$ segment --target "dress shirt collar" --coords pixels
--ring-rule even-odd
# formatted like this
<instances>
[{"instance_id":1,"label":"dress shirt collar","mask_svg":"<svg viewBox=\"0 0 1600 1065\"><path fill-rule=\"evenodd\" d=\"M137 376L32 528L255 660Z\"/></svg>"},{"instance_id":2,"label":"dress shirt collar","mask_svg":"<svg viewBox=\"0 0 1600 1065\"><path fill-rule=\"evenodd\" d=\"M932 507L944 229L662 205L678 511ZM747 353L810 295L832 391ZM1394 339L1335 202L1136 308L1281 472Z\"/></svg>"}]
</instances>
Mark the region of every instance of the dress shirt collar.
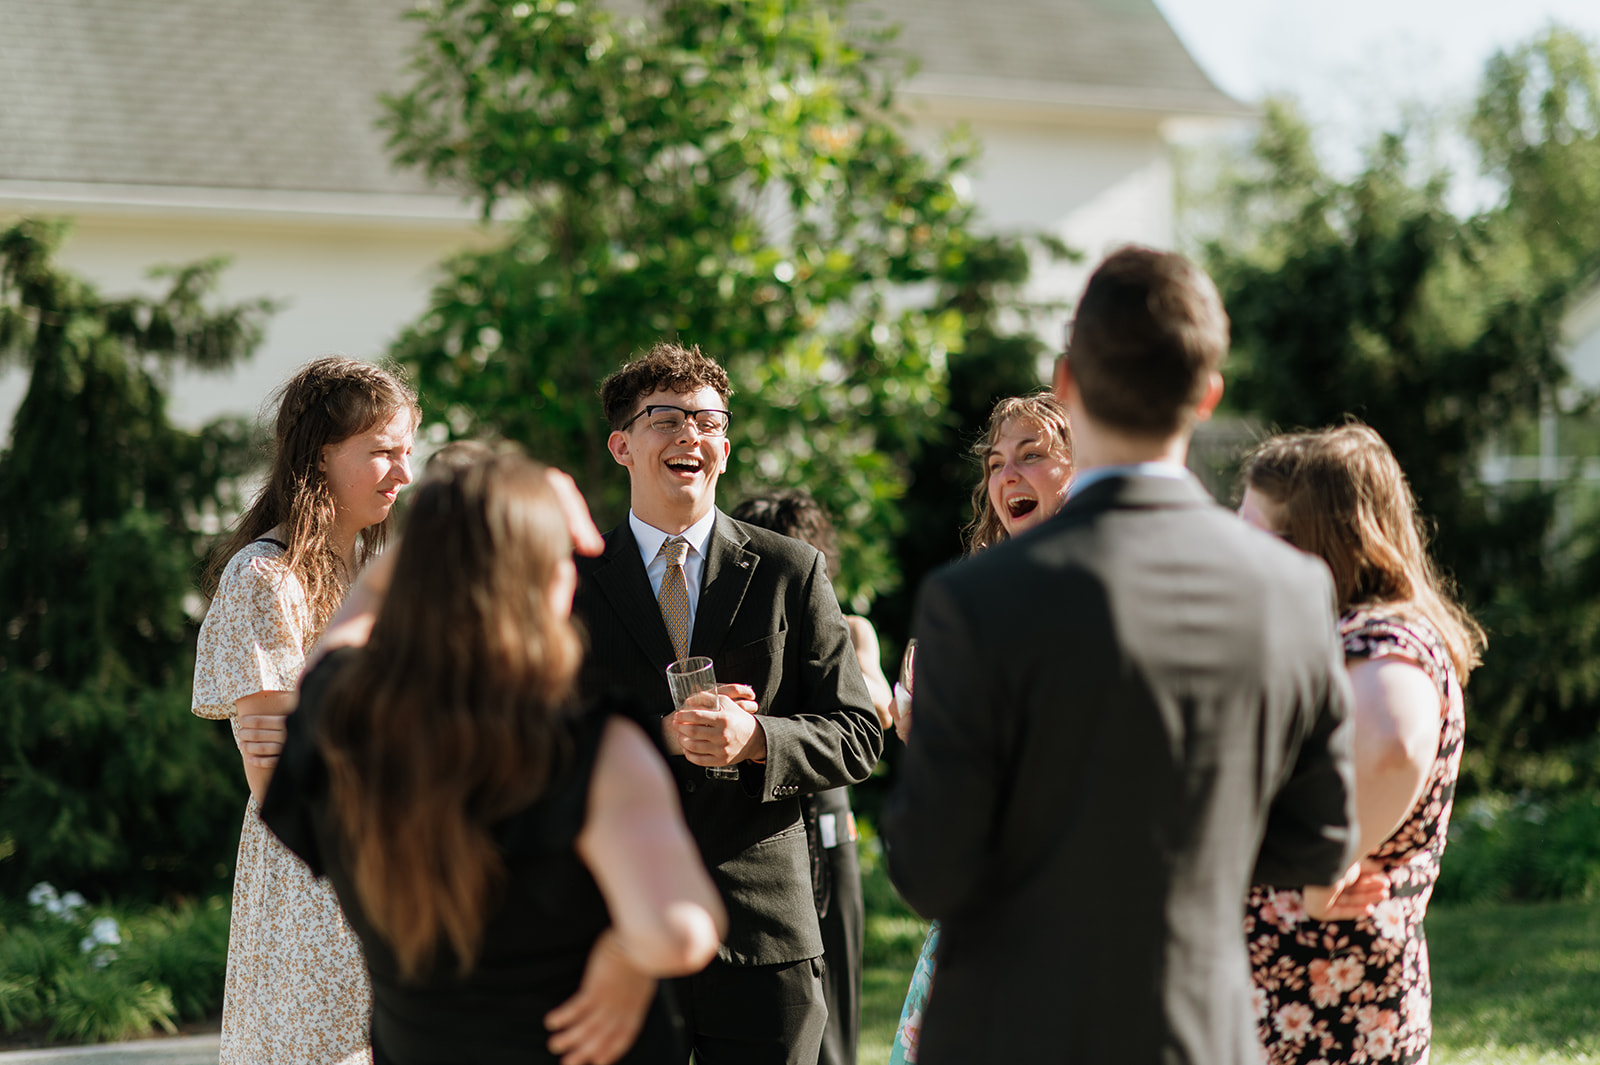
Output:
<instances>
[{"instance_id":1,"label":"dress shirt collar","mask_svg":"<svg viewBox=\"0 0 1600 1065\"><path fill-rule=\"evenodd\" d=\"M659 553L662 545L672 535L647 524L630 510L628 520L644 563L647 569ZM714 507L707 515L692 525L681 534L688 544L691 552L703 559L707 542L714 526L716 511Z\"/></svg>"},{"instance_id":2,"label":"dress shirt collar","mask_svg":"<svg viewBox=\"0 0 1600 1065\"><path fill-rule=\"evenodd\" d=\"M1069 497L1074 496L1092 484L1114 477L1154 477L1175 480L1194 480L1193 475L1184 465L1163 461L1151 461L1140 463L1094 467L1083 470L1074 476L1069 488Z\"/></svg>"}]
</instances>

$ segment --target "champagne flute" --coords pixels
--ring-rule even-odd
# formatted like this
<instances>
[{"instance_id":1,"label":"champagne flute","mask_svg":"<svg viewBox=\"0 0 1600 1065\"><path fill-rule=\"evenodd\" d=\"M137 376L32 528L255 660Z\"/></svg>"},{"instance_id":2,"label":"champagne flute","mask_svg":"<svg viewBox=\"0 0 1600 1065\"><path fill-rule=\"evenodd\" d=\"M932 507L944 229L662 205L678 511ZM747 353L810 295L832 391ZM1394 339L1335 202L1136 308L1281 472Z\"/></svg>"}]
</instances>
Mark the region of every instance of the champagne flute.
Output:
<instances>
[{"instance_id":1,"label":"champagne flute","mask_svg":"<svg viewBox=\"0 0 1600 1065\"><path fill-rule=\"evenodd\" d=\"M718 686L712 659L706 656L691 656L671 663L665 671L674 708L681 709L690 696L705 691L716 693ZM736 766L704 766L706 777L713 779L738 780L740 774Z\"/></svg>"}]
</instances>

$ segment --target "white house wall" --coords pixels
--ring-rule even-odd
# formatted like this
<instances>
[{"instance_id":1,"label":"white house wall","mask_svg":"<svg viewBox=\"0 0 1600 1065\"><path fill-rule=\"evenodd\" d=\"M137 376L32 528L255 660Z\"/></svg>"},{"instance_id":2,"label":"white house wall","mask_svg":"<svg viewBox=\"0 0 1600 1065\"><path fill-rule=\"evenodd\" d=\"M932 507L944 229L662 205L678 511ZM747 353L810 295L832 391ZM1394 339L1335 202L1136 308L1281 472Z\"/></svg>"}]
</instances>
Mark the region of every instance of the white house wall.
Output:
<instances>
[{"instance_id":1,"label":"white house wall","mask_svg":"<svg viewBox=\"0 0 1600 1065\"><path fill-rule=\"evenodd\" d=\"M1096 262L1112 249L1131 242L1169 249L1174 243L1175 180L1169 148L1153 124L1124 129L1110 127L1074 128L1052 123L985 117L965 120L966 127L980 142L983 150L970 171L971 191L985 229L1007 233L1050 233L1084 256L1079 262L1036 261L1029 293L1036 299L1068 303L1076 298ZM920 117L914 126L923 144L937 144L960 119L953 117ZM1038 333L1052 346L1059 344L1070 310L1064 309L1037 324Z\"/></svg>"},{"instance_id":2,"label":"white house wall","mask_svg":"<svg viewBox=\"0 0 1600 1065\"><path fill-rule=\"evenodd\" d=\"M317 215L297 201L280 214L191 205L97 206L66 201L27 207L29 213L72 214L77 221L60 260L110 294L155 290L145 276L150 267L224 254L233 260L222 276L221 298L230 301L266 296L283 304L268 323L266 340L255 358L225 375L179 374L172 385L171 415L177 424L194 427L222 413L255 414L266 396L303 362L330 351L374 359L425 309L436 265L454 251L485 238L466 216L442 218L436 203L433 217L355 216L332 211ZM1173 244L1174 178L1168 147L1154 124L1077 126L984 115L964 120L984 146L969 176L983 226L998 232L1048 232L1085 255L1080 263L1037 261L1029 292L1037 300L1068 304L1075 299L1096 260L1128 241L1168 248ZM0 440L5 438L26 383L18 370L0 376ZM962 116L924 113L913 122L917 140L937 145ZM1060 343L1069 311L1064 308L1033 324L1051 348ZM0 209L0 224L20 214L13 199L13 210Z\"/></svg>"},{"instance_id":3,"label":"white house wall","mask_svg":"<svg viewBox=\"0 0 1600 1065\"><path fill-rule=\"evenodd\" d=\"M320 355L337 352L368 359L381 357L402 328L425 311L437 263L478 238L468 222L422 224L331 221L175 220L169 217L97 217L83 213L63 249L60 263L91 280L107 295L160 290L145 277L152 264L181 264L220 254L233 260L221 276L220 299L230 302L265 296L281 303L281 309L268 320L265 341L253 359L223 374L180 373L172 384L170 412L175 423L193 428L223 413L256 414L266 396L302 364ZM0 377L0 439L9 439L10 421L27 385L24 373L14 369ZM15 218L0 215L0 225Z\"/></svg>"},{"instance_id":4,"label":"white house wall","mask_svg":"<svg viewBox=\"0 0 1600 1065\"><path fill-rule=\"evenodd\" d=\"M1600 284L1596 284L1567 312L1562 323L1562 340L1566 362L1572 373L1573 381L1578 387L1590 392L1600 389Z\"/></svg>"}]
</instances>

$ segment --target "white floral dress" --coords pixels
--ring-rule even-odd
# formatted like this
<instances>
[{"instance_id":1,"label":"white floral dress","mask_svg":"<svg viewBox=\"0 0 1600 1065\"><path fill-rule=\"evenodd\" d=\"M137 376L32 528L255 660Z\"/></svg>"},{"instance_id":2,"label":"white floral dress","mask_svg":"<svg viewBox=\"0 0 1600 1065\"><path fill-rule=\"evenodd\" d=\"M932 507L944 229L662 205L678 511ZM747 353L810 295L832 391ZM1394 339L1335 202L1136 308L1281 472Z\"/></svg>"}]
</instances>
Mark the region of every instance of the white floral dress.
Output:
<instances>
[{"instance_id":1,"label":"white floral dress","mask_svg":"<svg viewBox=\"0 0 1600 1065\"><path fill-rule=\"evenodd\" d=\"M363 955L327 881L315 879L303 861L283 846L259 818L259 807L253 796L247 802L236 865L224 997L220 1065L330 1065L354 1054L364 1057L369 1038L371 994ZM230 719L238 743L236 700L260 691L293 691L314 635L302 584L281 563L283 548L274 541L259 540L244 547L229 561L200 631L191 710L201 717Z\"/></svg>"}]
</instances>

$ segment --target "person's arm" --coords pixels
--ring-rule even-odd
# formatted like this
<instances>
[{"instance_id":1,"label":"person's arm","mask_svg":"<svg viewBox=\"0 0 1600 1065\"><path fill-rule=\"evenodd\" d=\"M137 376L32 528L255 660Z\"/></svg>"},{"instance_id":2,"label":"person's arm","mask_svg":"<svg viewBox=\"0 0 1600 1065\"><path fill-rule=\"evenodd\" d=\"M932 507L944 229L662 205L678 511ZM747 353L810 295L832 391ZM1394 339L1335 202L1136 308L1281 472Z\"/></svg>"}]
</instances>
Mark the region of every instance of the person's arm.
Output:
<instances>
[{"instance_id":1,"label":"person's arm","mask_svg":"<svg viewBox=\"0 0 1600 1065\"><path fill-rule=\"evenodd\" d=\"M550 1051L562 1055L563 1065L608 1065L626 1052L636 1038L653 999L657 978L690 974L704 967L713 957L727 925L726 912L684 823L671 775L646 736L632 723L615 719L606 726L590 786L586 820L575 847L597 882L614 922L593 945L578 992L546 1016Z\"/></svg>"},{"instance_id":2,"label":"person's arm","mask_svg":"<svg viewBox=\"0 0 1600 1065\"><path fill-rule=\"evenodd\" d=\"M997 739L1002 710L995 705L997 694L992 668L981 660L981 639L969 623L969 615L944 581L937 577L926 582L918 601L914 630L918 640L915 675L917 725L900 766L896 786L886 807L882 832L891 879L910 905L927 918L947 918L983 896L982 883L993 869L994 825L1004 792L1006 755Z\"/></svg>"},{"instance_id":3,"label":"person's arm","mask_svg":"<svg viewBox=\"0 0 1600 1065\"><path fill-rule=\"evenodd\" d=\"M782 708L766 707L756 721L762 732L762 751L750 761L765 760L745 774L744 787L766 802L861 782L869 777L882 752L883 737L821 553L813 552L810 569L799 589L799 601L788 613L786 669L782 684L786 692Z\"/></svg>"},{"instance_id":4,"label":"person's arm","mask_svg":"<svg viewBox=\"0 0 1600 1065\"><path fill-rule=\"evenodd\" d=\"M846 620L851 641L861 668L866 685L881 727L886 731L897 724L892 710L894 700L892 690L882 668L879 640L873 627L867 619L858 615L846 615Z\"/></svg>"},{"instance_id":5,"label":"person's arm","mask_svg":"<svg viewBox=\"0 0 1600 1065\"><path fill-rule=\"evenodd\" d=\"M295 694L291 692L257 694L238 701L240 747L251 792L261 802L284 744L286 719L295 709ZM382 603L393 569L396 550L392 548L364 568L336 613L307 657L301 671L302 679L333 648L348 646L363 646L369 637L376 614Z\"/></svg>"},{"instance_id":6,"label":"person's arm","mask_svg":"<svg viewBox=\"0 0 1600 1065\"><path fill-rule=\"evenodd\" d=\"M1406 820L1424 790L1436 755L1443 720L1439 692L1425 671L1411 661L1395 656L1350 661L1349 670L1353 700L1353 740L1360 861L1351 866L1338 883L1325 887L1309 886L1304 890L1307 913L1320 920L1345 920L1363 916L1388 897L1390 884L1386 871L1371 857Z\"/></svg>"},{"instance_id":7,"label":"person's arm","mask_svg":"<svg viewBox=\"0 0 1600 1065\"><path fill-rule=\"evenodd\" d=\"M1425 787L1437 753L1442 723L1440 693L1426 672L1413 662L1396 656L1350 661L1349 670L1353 694L1356 789L1361 855L1371 856L1408 817Z\"/></svg>"},{"instance_id":8,"label":"person's arm","mask_svg":"<svg viewBox=\"0 0 1600 1065\"><path fill-rule=\"evenodd\" d=\"M284 742L286 718L296 709L297 697L295 692L261 691L238 699L235 704L239 722L239 747L250 792L259 804L264 798Z\"/></svg>"},{"instance_id":9,"label":"person's arm","mask_svg":"<svg viewBox=\"0 0 1600 1065\"><path fill-rule=\"evenodd\" d=\"M1297 748L1289 751L1289 771L1277 785L1269 804L1263 837L1253 875L1253 883L1284 888L1340 884L1359 856L1351 712L1352 696L1343 651L1335 631L1332 583L1325 569L1318 567L1321 595L1314 589L1306 589L1306 604L1326 604L1302 623L1308 633L1316 631L1326 656L1301 683L1309 703L1298 708L1304 722Z\"/></svg>"}]
</instances>

